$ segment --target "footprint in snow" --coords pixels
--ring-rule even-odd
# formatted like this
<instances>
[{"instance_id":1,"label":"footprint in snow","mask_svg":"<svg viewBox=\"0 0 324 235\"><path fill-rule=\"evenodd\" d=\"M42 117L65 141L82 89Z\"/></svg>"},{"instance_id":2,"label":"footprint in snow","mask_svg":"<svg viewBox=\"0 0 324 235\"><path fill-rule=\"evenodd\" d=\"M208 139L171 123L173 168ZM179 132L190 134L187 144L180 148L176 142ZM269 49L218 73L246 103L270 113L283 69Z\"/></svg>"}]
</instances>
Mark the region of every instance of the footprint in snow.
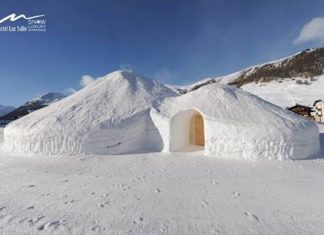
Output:
<instances>
[{"instance_id":1,"label":"footprint in snow","mask_svg":"<svg viewBox=\"0 0 324 235\"><path fill-rule=\"evenodd\" d=\"M103 203L99 204L97 204L97 207L105 208L103 207L108 206L109 206L110 202L109 200L105 201Z\"/></svg>"},{"instance_id":2,"label":"footprint in snow","mask_svg":"<svg viewBox=\"0 0 324 235\"><path fill-rule=\"evenodd\" d=\"M201 204L201 205L203 208L208 207L209 203L207 202L209 201L203 200Z\"/></svg>"},{"instance_id":3,"label":"footprint in snow","mask_svg":"<svg viewBox=\"0 0 324 235\"><path fill-rule=\"evenodd\" d=\"M66 201L65 204L72 204L76 201L74 200L69 200L71 201Z\"/></svg>"},{"instance_id":4,"label":"footprint in snow","mask_svg":"<svg viewBox=\"0 0 324 235\"><path fill-rule=\"evenodd\" d=\"M40 217L35 217L31 219L30 218L27 222L31 224L32 225L36 224L37 223L43 219L44 218L46 217L44 216L38 216Z\"/></svg>"},{"instance_id":5,"label":"footprint in snow","mask_svg":"<svg viewBox=\"0 0 324 235\"><path fill-rule=\"evenodd\" d=\"M100 228L100 226L98 225L96 225L92 227L91 230L91 231L95 232L99 230Z\"/></svg>"},{"instance_id":6,"label":"footprint in snow","mask_svg":"<svg viewBox=\"0 0 324 235\"><path fill-rule=\"evenodd\" d=\"M238 192L233 192L232 194L236 197L240 197L242 195Z\"/></svg>"},{"instance_id":7,"label":"footprint in snow","mask_svg":"<svg viewBox=\"0 0 324 235\"><path fill-rule=\"evenodd\" d=\"M258 222L260 221L258 217L258 216L255 215L255 214L248 212L244 212L244 215L248 217L250 219L254 220Z\"/></svg>"},{"instance_id":8,"label":"footprint in snow","mask_svg":"<svg viewBox=\"0 0 324 235\"><path fill-rule=\"evenodd\" d=\"M215 180L211 180L211 184L217 185L219 183Z\"/></svg>"},{"instance_id":9,"label":"footprint in snow","mask_svg":"<svg viewBox=\"0 0 324 235\"><path fill-rule=\"evenodd\" d=\"M109 195L107 192L106 194L104 194L100 197L104 198L107 198Z\"/></svg>"},{"instance_id":10,"label":"footprint in snow","mask_svg":"<svg viewBox=\"0 0 324 235\"><path fill-rule=\"evenodd\" d=\"M139 218L134 219L133 224L139 224L144 220L143 217L139 217Z\"/></svg>"},{"instance_id":11,"label":"footprint in snow","mask_svg":"<svg viewBox=\"0 0 324 235\"><path fill-rule=\"evenodd\" d=\"M165 233L168 229L168 226L163 224L164 225L161 225L159 230L161 233Z\"/></svg>"},{"instance_id":12,"label":"footprint in snow","mask_svg":"<svg viewBox=\"0 0 324 235\"><path fill-rule=\"evenodd\" d=\"M41 231L45 230L51 227L54 227L55 230L59 225L61 225L60 221L55 221L53 222L48 222L38 227L38 230Z\"/></svg>"}]
</instances>

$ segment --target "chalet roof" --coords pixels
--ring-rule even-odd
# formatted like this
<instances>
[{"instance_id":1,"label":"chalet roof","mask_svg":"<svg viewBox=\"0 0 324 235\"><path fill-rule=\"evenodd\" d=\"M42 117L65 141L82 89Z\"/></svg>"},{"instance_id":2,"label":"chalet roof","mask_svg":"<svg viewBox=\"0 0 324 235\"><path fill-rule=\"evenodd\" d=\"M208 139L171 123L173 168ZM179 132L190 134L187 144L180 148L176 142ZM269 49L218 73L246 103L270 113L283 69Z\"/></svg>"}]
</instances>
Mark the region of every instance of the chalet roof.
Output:
<instances>
[{"instance_id":1,"label":"chalet roof","mask_svg":"<svg viewBox=\"0 0 324 235\"><path fill-rule=\"evenodd\" d=\"M297 104L296 105L289 107L286 108L289 110L290 110L298 107L306 109L310 111L314 108L306 106L305 105Z\"/></svg>"},{"instance_id":2,"label":"chalet roof","mask_svg":"<svg viewBox=\"0 0 324 235\"><path fill-rule=\"evenodd\" d=\"M313 105L314 106L319 102L324 102L323 100L319 99L317 101L316 99Z\"/></svg>"}]
</instances>

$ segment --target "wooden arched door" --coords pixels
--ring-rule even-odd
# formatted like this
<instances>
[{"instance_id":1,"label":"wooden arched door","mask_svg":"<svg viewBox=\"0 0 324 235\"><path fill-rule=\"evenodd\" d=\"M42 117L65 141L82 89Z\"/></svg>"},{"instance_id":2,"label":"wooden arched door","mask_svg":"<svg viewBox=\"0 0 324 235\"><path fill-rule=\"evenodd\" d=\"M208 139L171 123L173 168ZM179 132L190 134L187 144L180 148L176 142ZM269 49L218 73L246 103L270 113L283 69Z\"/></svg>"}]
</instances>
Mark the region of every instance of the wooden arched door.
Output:
<instances>
[{"instance_id":1,"label":"wooden arched door","mask_svg":"<svg viewBox=\"0 0 324 235\"><path fill-rule=\"evenodd\" d=\"M202 115L199 113L197 113L193 115L190 121L190 133L189 131L190 139L190 144L193 145L201 146L205 146L204 124L204 120Z\"/></svg>"}]
</instances>

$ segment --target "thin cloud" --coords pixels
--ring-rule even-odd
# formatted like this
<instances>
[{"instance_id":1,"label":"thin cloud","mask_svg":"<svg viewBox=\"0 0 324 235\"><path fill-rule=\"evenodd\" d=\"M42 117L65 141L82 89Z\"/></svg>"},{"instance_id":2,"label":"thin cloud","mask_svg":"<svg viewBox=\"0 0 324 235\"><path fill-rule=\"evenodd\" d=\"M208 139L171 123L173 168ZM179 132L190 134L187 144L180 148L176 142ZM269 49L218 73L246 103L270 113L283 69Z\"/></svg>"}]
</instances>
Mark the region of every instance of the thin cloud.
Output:
<instances>
[{"instance_id":1,"label":"thin cloud","mask_svg":"<svg viewBox=\"0 0 324 235\"><path fill-rule=\"evenodd\" d=\"M134 70L132 65L128 64L129 63L126 63L119 65L119 67L121 70L125 70L132 71Z\"/></svg>"},{"instance_id":2,"label":"thin cloud","mask_svg":"<svg viewBox=\"0 0 324 235\"><path fill-rule=\"evenodd\" d=\"M162 68L164 69L161 69L154 73L153 77L154 79L159 81L163 83L169 83L173 81L174 79L174 74L168 69Z\"/></svg>"},{"instance_id":3,"label":"thin cloud","mask_svg":"<svg viewBox=\"0 0 324 235\"><path fill-rule=\"evenodd\" d=\"M78 92L73 88L68 88L64 90L63 93L67 95L71 95L75 93L76 92Z\"/></svg>"},{"instance_id":4,"label":"thin cloud","mask_svg":"<svg viewBox=\"0 0 324 235\"><path fill-rule=\"evenodd\" d=\"M323 41L324 43L324 17L318 17L314 18L305 24L302 28L300 32L298 37L294 40L294 44L305 43L303 42L312 41Z\"/></svg>"},{"instance_id":5,"label":"thin cloud","mask_svg":"<svg viewBox=\"0 0 324 235\"><path fill-rule=\"evenodd\" d=\"M81 79L80 84L82 87L85 87L94 82L95 80L92 76L88 75L83 75Z\"/></svg>"}]
</instances>

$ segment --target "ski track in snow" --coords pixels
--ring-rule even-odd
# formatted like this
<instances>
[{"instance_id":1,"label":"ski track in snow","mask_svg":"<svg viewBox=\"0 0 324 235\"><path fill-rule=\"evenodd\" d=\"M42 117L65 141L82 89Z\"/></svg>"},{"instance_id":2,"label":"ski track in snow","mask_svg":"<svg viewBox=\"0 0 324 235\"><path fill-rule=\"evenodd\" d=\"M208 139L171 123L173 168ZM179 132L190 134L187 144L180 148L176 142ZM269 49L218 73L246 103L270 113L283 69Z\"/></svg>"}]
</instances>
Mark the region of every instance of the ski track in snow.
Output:
<instances>
[{"instance_id":1,"label":"ski track in snow","mask_svg":"<svg viewBox=\"0 0 324 235\"><path fill-rule=\"evenodd\" d=\"M0 234L171 234L320 234L324 229L324 159L320 158L311 160L293 161L254 161L224 160L201 156L197 153L185 154L169 154L157 153L151 154L108 156L38 157L8 156L0 153ZM320 126L322 153L324 158L324 126ZM2 140L2 129L0 129L0 144Z\"/></svg>"}]
</instances>

